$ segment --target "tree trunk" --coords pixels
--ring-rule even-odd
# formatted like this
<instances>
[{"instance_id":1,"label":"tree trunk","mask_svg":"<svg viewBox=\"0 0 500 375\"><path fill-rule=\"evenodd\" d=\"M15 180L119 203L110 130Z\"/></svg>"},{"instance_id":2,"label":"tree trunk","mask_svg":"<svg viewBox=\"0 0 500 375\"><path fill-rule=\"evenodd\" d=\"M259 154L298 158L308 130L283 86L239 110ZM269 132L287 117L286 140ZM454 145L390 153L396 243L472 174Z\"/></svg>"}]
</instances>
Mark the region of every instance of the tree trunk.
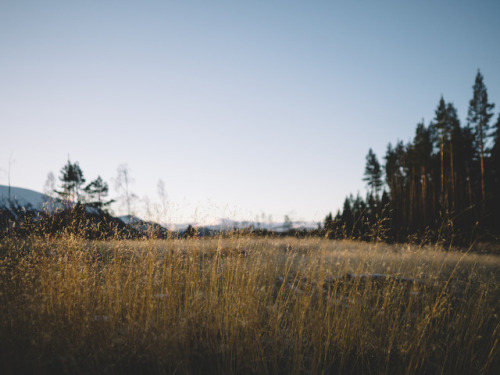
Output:
<instances>
[{"instance_id":1,"label":"tree trunk","mask_svg":"<svg viewBox=\"0 0 500 375\"><path fill-rule=\"evenodd\" d=\"M481 184L482 204L482 210L481 214L483 215L485 210L485 190L484 169L484 147L482 139L481 138L480 147L480 159L481 179Z\"/></svg>"},{"instance_id":2,"label":"tree trunk","mask_svg":"<svg viewBox=\"0 0 500 375\"><path fill-rule=\"evenodd\" d=\"M441 169L441 192L440 196L441 204L441 208L444 208L445 204L444 203L444 140L442 135L441 137L440 153Z\"/></svg>"},{"instance_id":3,"label":"tree trunk","mask_svg":"<svg viewBox=\"0 0 500 375\"><path fill-rule=\"evenodd\" d=\"M423 222L425 228L426 222L426 203L427 205L426 196L426 182L425 167L421 167L422 183L421 191L422 197L422 206Z\"/></svg>"},{"instance_id":4,"label":"tree trunk","mask_svg":"<svg viewBox=\"0 0 500 375\"><path fill-rule=\"evenodd\" d=\"M455 175L454 171L453 154L453 142L452 135L450 135L450 159L451 179L451 211L453 212L455 209L455 199L456 201L455 194Z\"/></svg>"}]
</instances>

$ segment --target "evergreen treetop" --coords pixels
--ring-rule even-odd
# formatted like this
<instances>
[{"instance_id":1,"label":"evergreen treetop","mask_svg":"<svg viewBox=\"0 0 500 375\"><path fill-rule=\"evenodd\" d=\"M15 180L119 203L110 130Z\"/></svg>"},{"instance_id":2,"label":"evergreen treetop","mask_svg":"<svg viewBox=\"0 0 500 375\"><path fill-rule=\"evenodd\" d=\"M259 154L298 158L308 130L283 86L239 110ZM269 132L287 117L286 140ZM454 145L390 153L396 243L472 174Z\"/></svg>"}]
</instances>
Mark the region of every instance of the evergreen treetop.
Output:
<instances>
[{"instance_id":1,"label":"evergreen treetop","mask_svg":"<svg viewBox=\"0 0 500 375\"><path fill-rule=\"evenodd\" d=\"M366 163L363 181L367 182L367 184L371 189L372 193L374 193L376 197L378 197L378 193L383 184L382 177L382 170L377 158L376 155L371 148L370 148L368 153L366 157Z\"/></svg>"},{"instance_id":2,"label":"evergreen treetop","mask_svg":"<svg viewBox=\"0 0 500 375\"><path fill-rule=\"evenodd\" d=\"M59 178L61 182L62 191L56 191L62 199L75 202L80 203L81 197L81 188L85 181L83 174L78 162L72 163L68 160L67 164L63 166L61 170L61 174Z\"/></svg>"}]
</instances>

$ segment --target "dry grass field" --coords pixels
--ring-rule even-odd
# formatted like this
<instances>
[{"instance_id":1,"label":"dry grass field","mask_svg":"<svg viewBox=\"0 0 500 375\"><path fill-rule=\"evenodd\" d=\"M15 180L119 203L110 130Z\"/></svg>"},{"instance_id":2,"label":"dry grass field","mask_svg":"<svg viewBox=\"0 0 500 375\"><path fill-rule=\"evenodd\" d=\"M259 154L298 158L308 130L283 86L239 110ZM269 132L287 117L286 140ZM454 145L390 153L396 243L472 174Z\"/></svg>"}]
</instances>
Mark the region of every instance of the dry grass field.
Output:
<instances>
[{"instance_id":1,"label":"dry grass field","mask_svg":"<svg viewBox=\"0 0 500 375\"><path fill-rule=\"evenodd\" d=\"M436 246L392 245L321 239L266 238L235 234L218 238L204 238L128 241L88 241L69 236L58 238L5 239L0 244L0 372L4 374L55 373L81 374L461 374L499 374L500 365L500 256L463 250L442 249Z\"/></svg>"}]
</instances>

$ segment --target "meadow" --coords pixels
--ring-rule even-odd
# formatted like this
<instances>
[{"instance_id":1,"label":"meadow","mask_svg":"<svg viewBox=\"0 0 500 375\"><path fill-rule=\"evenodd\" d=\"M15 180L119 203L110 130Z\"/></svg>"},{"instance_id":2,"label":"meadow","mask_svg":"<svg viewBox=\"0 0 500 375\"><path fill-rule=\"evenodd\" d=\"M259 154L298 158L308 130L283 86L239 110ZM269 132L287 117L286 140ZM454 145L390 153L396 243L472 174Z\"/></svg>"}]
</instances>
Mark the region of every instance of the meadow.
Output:
<instances>
[{"instance_id":1,"label":"meadow","mask_svg":"<svg viewBox=\"0 0 500 375\"><path fill-rule=\"evenodd\" d=\"M54 373L82 374L437 374L498 374L500 365L500 255L469 249L454 249L432 246L328 240L324 238L262 237L235 233L213 238L122 240L91 241L68 235L62 237L38 236L23 239L9 238L0 241L0 372L5 374Z\"/></svg>"}]
</instances>

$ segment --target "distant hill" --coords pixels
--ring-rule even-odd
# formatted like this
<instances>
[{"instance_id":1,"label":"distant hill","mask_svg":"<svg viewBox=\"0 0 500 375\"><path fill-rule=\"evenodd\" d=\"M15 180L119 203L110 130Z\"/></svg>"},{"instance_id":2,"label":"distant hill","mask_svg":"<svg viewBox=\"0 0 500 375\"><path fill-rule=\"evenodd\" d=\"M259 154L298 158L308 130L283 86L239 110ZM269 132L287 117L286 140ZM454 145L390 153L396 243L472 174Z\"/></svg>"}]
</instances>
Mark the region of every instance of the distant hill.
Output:
<instances>
[{"instance_id":1,"label":"distant hill","mask_svg":"<svg viewBox=\"0 0 500 375\"><path fill-rule=\"evenodd\" d=\"M195 228L206 231L220 231L224 232L226 231L246 229L259 230L264 230L279 233L287 232L291 230L313 230L318 229L318 222L307 221L281 222L274 223L251 221L237 221L225 218L221 219L218 219L212 222L205 223L191 224Z\"/></svg>"},{"instance_id":2,"label":"distant hill","mask_svg":"<svg viewBox=\"0 0 500 375\"><path fill-rule=\"evenodd\" d=\"M146 221L134 216L130 215L121 216L115 219L121 220L128 228L135 230L140 233L145 233L147 236L154 235L155 237L164 238L167 236L168 231L166 227L152 221Z\"/></svg>"},{"instance_id":3,"label":"distant hill","mask_svg":"<svg viewBox=\"0 0 500 375\"><path fill-rule=\"evenodd\" d=\"M16 187L11 187L9 196L9 187L0 184L0 236L11 235L24 235L35 232L50 233L55 234L66 231L74 232L88 238L111 238L117 236L128 238L134 238L146 236L147 233L131 226L99 209L81 204L67 203L32 190Z\"/></svg>"},{"instance_id":4,"label":"distant hill","mask_svg":"<svg viewBox=\"0 0 500 375\"><path fill-rule=\"evenodd\" d=\"M6 208L7 207L23 207L27 209L32 209L38 211L45 211L52 212L57 209L63 209L64 207L63 203L58 199L52 198L47 195L28 189L17 187L10 187L10 197L9 194L9 186L0 185L0 207Z\"/></svg>"},{"instance_id":5,"label":"distant hill","mask_svg":"<svg viewBox=\"0 0 500 375\"><path fill-rule=\"evenodd\" d=\"M217 219L211 222L197 223L173 224L164 225L169 229L178 233L182 236L185 234L189 226L193 228L198 236L207 236L230 232L234 230L244 230L255 233L273 233L278 235L291 234L299 232L309 232L318 230L320 223L312 221L302 221L280 222L275 223L251 221L238 221L224 218L222 219Z\"/></svg>"},{"instance_id":6,"label":"distant hill","mask_svg":"<svg viewBox=\"0 0 500 375\"><path fill-rule=\"evenodd\" d=\"M129 215L114 217L96 208L84 205L76 206L73 202L68 208L68 203L32 190L18 187L10 187L10 196L8 186L0 185L0 232L15 229L19 232L26 228L28 223L33 226L42 222L50 231L55 232L62 228L67 228L73 225L77 225L78 229L88 237L113 236L118 232L125 237L132 238L151 236L165 238L169 230L174 235L183 236L189 226L193 227L198 236L207 236L229 232L233 230L246 230L258 233L272 233L281 234L313 231L318 229L319 223L311 221L301 221L270 223L265 223L254 221L238 221L225 218L203 223L167 224L160 224Z\"/></svg>"}]
</instances>

